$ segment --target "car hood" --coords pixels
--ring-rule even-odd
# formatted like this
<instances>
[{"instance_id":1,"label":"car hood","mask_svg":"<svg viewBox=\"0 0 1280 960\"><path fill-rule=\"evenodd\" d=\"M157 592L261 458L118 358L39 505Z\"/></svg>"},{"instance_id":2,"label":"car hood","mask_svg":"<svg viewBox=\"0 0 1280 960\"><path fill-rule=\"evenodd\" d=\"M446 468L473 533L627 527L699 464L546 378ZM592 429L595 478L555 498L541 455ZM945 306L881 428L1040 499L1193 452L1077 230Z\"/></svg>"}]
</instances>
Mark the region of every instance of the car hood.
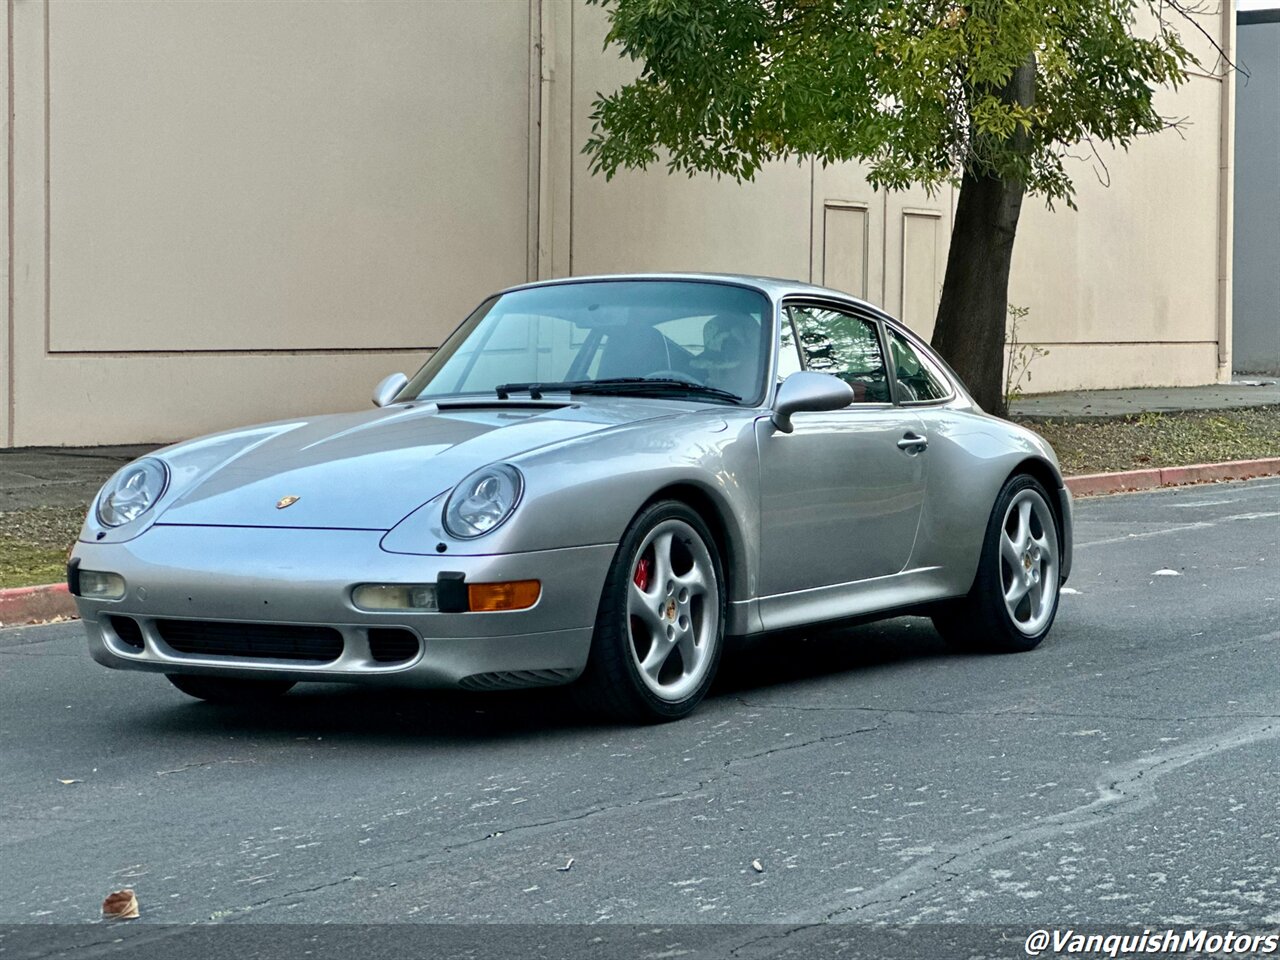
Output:
<instances>
[{"instance_id":1,"label":"car hood","mask_svg":"<svg viewBox=\"0 0 1280 960\"><path fill-rule=\"evenodd\" d=\"M329 528L388 530L425 502L450 489L472 470L553 444L638 421L673 416L690 409L690 405L640 399L593 399L589 402L549 406L526 405L516 402L403 404L373 411L283 422L215 436L166 449L157 454L171 465L172 494L156 521L163 524ZM286 498L297 498L290 506L277 506Z\"/></svg>"}]
</instances>

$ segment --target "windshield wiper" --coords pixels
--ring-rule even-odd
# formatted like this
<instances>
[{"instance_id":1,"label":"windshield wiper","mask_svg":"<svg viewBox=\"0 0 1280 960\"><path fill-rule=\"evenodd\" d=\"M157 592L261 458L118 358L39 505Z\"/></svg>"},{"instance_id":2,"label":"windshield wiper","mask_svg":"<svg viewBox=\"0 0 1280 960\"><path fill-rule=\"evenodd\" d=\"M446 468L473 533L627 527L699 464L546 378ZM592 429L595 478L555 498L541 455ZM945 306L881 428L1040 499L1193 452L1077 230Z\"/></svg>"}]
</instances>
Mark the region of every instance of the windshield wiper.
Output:
<instances>
[{"instance_id":1,"label":"windshield wiper","mask_svg":"<svg viewBox=\"0 0 1280 960\"><path fill-rule=\"evenodd\" d=\"M675 378L615 377L596 380L514 383L499 385L494 389L500 399L508 399L510 392L528 391L532 399L541 399L544 392L565 392L583 394L645 394L649 393L697 395L739 404L742 398L734 393L715 387Z\"/></svg>"},{"instance_id":2,"label":"windshield wiper","mask_svg":"<svg viewBox=\"0 0 1280 960\"><path fill-rule=\"evenodd\" d=\"M618 377L584 382L569 388L571 393L596 394L657 393L681 393L708 397L735 403L741 402L741 397L723 389L677 378Z\"/></svg>"}]
</instances>

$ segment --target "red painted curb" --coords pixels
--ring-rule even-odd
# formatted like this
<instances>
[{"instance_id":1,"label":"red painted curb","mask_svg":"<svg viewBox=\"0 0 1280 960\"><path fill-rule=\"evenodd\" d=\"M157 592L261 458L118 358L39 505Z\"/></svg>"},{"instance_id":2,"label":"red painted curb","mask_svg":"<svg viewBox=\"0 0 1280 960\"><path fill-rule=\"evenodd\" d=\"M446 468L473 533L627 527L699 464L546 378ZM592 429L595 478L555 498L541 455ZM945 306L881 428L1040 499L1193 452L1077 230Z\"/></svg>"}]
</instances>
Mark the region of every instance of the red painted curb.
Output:
<instances>
[{"instance_id":1,"label":"red painted curb","mask_svg":"<svg viewBox=\"0 0 1280 960\"><path fill-rule=\"evenodd\" d=\"M1123 472L1082 475L1066 478L1066 484L1074 496L1094 496L1206 482L1247 479L1268 476L1280 475L1280 458L1260 459L1148 469Z\"/></svg>"},{"instance_id":2,"label":"red painted curb","mask_svg":"<svg viewBox=\"0 0 1280 960\"><path fill-rule=\"evenodd\" d=\"M77 617L78 613L66 583L27 587L0 589L0 626L14 626L57 617Z\"/></svg>"},{"instance_id":3,"label":"red painted curb","mask_svg":"<svg viewBox=\"0 0 1280 960\"><path fill-rule=\"evenodd\" d=\"M1147 469L1126 472L1093 474L1065 477L1066 485L1074 496L1090 496L1159 488L1161 484L1161 469Z\"/></svg>"}]
</instances>

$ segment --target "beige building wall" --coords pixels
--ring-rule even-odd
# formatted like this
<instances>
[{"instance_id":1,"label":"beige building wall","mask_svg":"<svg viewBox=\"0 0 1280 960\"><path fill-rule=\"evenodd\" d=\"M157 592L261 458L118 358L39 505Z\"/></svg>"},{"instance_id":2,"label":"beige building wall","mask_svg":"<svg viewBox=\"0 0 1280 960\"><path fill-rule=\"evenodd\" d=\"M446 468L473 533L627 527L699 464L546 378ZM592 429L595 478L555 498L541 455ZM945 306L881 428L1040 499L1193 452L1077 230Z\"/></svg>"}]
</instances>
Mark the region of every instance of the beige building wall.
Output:
<instances>
[{"instance_id":1,"label":"beige building wall","mask_svg":"<svg viewBox=\"0 0 1280 960\"><path fill-rule=\"evenodd\" d=\"M631 270L729 270L809 279L865 296L928 335L944 273L955 191L873 192L858 165L774 164L749 185L654 171L593 178L582 153L593 97L626 81L634 67L602 51L605 13L578 0L418 0L342 3L284 0L265 3L7 0L11 122L1 198L10 227L0 233L8 297L0 339L0 446L164 441L258 420L365 406L372 384L388 371L412 370L486 292L530 278ZM1228 367L1231 85L1206 74L1166 100L1166 111L1192 118L1182 135L1164 134L1107 161L1110 190L1081 162L1078 212L1049 213L1029 200L1015 255L1012 300L1032 311L1021 335L1051 351L1032 367L1032 389L1210 382ZM1203 23L1229 42L1231 11Z\"/></svg>"},{"instance_id":2,"label":"beige building wall","mask_svg":"<svg viewBox=\"0 0 1280 960\"><path fill-rule=\"evenodd\" d=\"M10 132L12 279L5 362L8 404L0 441L11 446L168 440L245 422L366 405L373 383L390 370L413 367L488 290L528 279L530 222L530 3L474 0L341 3L276 1L264 3L10 0L13 122Z\"/></svg>"}]
</instances>

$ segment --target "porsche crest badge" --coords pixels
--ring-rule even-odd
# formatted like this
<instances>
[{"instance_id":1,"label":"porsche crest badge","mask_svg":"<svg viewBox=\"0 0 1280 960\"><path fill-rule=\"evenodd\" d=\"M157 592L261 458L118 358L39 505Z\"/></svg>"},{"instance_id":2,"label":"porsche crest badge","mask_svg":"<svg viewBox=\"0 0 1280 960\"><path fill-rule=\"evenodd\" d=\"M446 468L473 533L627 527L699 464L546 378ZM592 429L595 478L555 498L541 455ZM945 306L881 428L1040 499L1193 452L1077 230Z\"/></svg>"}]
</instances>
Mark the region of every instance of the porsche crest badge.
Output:
<instances>
[{"instance_id":1,"label":"porsche crest badge","mask_svg":"<svg viewBox=\"0 0 1280 960\"><path fill-rule=\"evenodd\" d=\"M295 495L289 495L280 499L276 504L276 509L284 509L299 501L300 497Z\"/></svg>"}]
</instances>

